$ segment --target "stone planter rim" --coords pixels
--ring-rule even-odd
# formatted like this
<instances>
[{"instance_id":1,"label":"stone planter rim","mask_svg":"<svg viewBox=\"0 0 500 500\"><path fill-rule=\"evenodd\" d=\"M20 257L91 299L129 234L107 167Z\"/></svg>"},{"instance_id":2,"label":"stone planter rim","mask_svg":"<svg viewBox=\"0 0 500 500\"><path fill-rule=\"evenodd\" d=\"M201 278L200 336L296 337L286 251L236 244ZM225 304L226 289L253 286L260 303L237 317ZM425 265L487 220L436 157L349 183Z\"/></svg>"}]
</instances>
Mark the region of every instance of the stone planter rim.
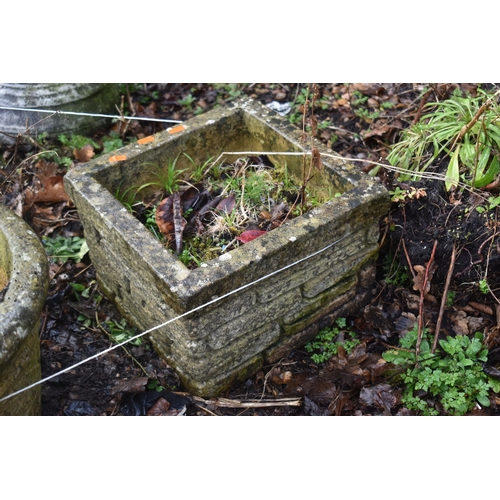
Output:
<instances>
[{"instance_id":1,"label":"stone planter rim","mask_svg":"<svg viewBox=\"0 0 500 500\"><path fill-rule=\"evenodd\" d=\"M0 322L2 329L0 336L0 371L9 361L15 355L18 345L25 340L35 321L39 321L44 306L48 288L48 262L46 254L38 238L29 225L5 206L0 203L0 245L6 245L8 257L1 265L7 267L6 271L9 278L8 288L0 305Z\"/></svg>"},{"instance_id":2,"label":"stone planter rim","mask_svg":"<svg viewBox=\"0 0 500 500\"><path fill-rule=\"evenodd\" d=\"M126 152L127 162L141 157L147 149L160 148L164 143L176 140L176 135L171 136L162 131L153 136L155 141L145 144L136 143L133 148L127 146L102 156L69 172L65 178L65 183L79 183L78 188L88 203L98 207L109 206L109 210L102 208L101 212L113 212L113 220L106 221L111 225L120 225L120 231L127 242L138 254L142 254L145 240L155 254L149 263L160 280L167 275L168 269L169 285L181 302L187 301L196 295L205 287L205 283L213 283L221 273L219 265L223 260L225 268L230 267L223 275L238 271L272 255L278 243L284 237L293 245L294 238L307 237L304 220L314 217L316 224L325 224L331 221L333 209L338 220L346 220L353 209L352 203L346 203L345 194L349 193L351 198L363 198L365 202L380 195L385 189L381 184L343 162L332 162L336 170L342 173L344 181L353 187L337 198L333 198L319 207L252 241L227 253L231 258L223 256L208 262L202 267L190 270L174 255L167 251L140 221L127 211L125 207L96 179L101 171L110 168L110 159L120 157L122 152ZM277 114L249 98L244 98L219 111L224 116L241 112L256 114L262 108L274 119L278 118ZM209 122L211 114L207 113L196 118L201 121ZM332 152L319 143L315 144L321 152ZM298 259L291 251L291 259L285 265ZM175 269L176 273L173 277L171 269ZM261 277L257 271L255 279ZM184 133L190 133L189 129ZM329 162L327 157L325 163Z\"/></svg>"}]
</instances>

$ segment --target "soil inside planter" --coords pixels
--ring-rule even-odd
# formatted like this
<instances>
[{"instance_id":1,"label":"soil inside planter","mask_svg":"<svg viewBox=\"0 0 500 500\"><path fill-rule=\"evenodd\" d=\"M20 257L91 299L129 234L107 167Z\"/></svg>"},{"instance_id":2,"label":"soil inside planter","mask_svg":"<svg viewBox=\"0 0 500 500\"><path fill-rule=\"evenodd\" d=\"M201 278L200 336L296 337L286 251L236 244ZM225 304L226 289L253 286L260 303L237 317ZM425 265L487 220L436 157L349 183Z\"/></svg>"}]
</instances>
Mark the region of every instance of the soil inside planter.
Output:
<instances>
[{"instance_id":1,"label":"soil inside planter","mask_svg":"<svg viewBox=\"0 0 500 500\"><path fill-rule=\"evenodd\" d=\"M305 188L289 174L286 165L274 165L266 155L241 158L232 163L213 164L210 160L195 170L187 180L181 180L182 171L171 169L166 173L157 171L158 182L152 182L130 189L132 198L122 195L121 200L138 219L189 268L193 269L278 227L326 201L310 193L306 181ZM134 199L147 187L150 192L138 201ZM151 192L150 187L157 188Z\"/></svg>"}]
</instances>

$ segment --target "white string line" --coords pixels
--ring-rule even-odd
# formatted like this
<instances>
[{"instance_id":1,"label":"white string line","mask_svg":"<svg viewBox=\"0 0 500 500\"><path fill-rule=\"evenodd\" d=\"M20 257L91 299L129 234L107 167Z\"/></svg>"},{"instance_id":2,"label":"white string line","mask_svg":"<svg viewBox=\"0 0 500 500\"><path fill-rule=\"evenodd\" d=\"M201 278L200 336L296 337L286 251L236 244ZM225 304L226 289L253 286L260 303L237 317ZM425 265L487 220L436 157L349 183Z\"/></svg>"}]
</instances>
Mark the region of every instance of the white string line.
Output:
<instances>
[{"instance_id":1,"label":"white string line","mask_svg":"<svg viewBox=\"0 0 500 500\"><path fill-rule=\"evenodd\" d=\"M139 120L159 122L172 123L183 123L179 120L174 120L164 119L145 117L112 115L91 113L77 112L54 110L35 109L23 108L10 107L0 106L0 110L24 111L25 112L48 113L53 114L72 115L83 116L96 117L109 118L123 120Z\"/></svg>"},{"instance_id":2,"label":"white string line","mask_svg":"<svg viewBox=\"0 0 500 500\"><path fill-rule=\"evenodd\" d=\"M40 380L0 399L0 403L9 399L64 373L101 356L130 342L167 325L173 322L189 315L229 296L254 285L268 278L311 258L321 253L334 246L349 236L351 236L351 232L347 234L322 249L311 254L271 273L238 288L184 313L165 322L149 329L107 349L89 357L81 361Z\"/></svg>"}]
</instances>

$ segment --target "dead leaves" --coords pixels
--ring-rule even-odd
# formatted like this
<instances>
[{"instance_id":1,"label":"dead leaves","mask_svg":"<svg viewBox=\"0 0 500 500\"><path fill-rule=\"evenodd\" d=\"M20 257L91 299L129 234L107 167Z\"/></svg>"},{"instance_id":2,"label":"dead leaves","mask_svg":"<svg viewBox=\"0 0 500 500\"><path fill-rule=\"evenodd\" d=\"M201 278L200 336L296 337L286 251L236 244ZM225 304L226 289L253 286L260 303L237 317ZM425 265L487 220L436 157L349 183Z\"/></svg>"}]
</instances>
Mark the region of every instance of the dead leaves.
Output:
<instances>
[{"instance_id":1,"label":"dead leaves","mask_svg":"<svg viewBox=\"0 0 500 500\"><path fill-rule=\"evenodd\" d=\"M360 400L368 406L372 406L382 411L383 415L387 416L391 415L391 410L401 403L401 399L402 391L395 388L386 383L382 383L369 387L365 387L360 390Z\"/></svg>"},{"instance_id":2,"label":"dead leaves","mask_svg":"<svg viewBox=\"0 0 500 500\"><path fill-rule=\"evenodd\" d=\"M204 232L203 220L212 210L228 214L234 209L235 203L235 196L231 195L227 197L223 197L219 196L212 199L210 195L204 188L202 184L197 184L182 192L177 191L160 202L156 210L156 222L159 229L166 238L169 244L175 241L176 254L180 254L182 250L182 240L184 232L186 231L200 235Z\"/></svg>"},{"instance_id":3,"label":"dead leaves","mask_svg":"<svg viewBox=\"0 0 500 500\"><path fill-rule=\"evenodd\" d=\"M437 269L437 265L433 263L429 266L426 276L426 267L420 265L416 265L413 267L416 272L414 279L413 289L421 292L424 296L428 294L430 290L431 284L432 279L434 274Z\"/></svg>"},{"instance_id":4,"label":"dead leaves","mask_svg":"<svg viewBox=\"0 0 500 500\"><path fill-rule=\"evenodd\" d=\"M38 171L38 175L33 186L25 191L25 203L28 207L35 203L50 203L69 202L69 198L64 188L63 179L63 175L58 174L58 164L39 160L35 166Z\"/></svg>"}]
</instances>

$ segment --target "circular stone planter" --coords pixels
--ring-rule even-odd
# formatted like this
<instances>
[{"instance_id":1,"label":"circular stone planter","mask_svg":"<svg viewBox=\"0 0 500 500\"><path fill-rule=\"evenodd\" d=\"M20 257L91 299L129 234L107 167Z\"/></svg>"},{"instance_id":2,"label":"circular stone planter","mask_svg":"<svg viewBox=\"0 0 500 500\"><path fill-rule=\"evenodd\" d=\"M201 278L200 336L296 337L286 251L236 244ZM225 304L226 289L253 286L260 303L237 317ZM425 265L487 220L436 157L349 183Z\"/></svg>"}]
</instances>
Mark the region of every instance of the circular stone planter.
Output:
<instances>
[{"instance_id":1,"label":"circular stone planter","mask_svg":"<svg viewBox=\"0 0 500 500\"><path fill-rule=\"evenodd\" d=\"M44 133L53 136L60 134L79 134L84 135L104 125L108 118L80 115L40 113L36 109L96 114L116 114L115 105L119 103L119 92L116 84L97 84L76 83L69 84L57 83L45 84L31 84L0 84L0 107L29 109L33 111L19 111L15 109L0 109L0 143L14 143L19 134L23 134L30 127L28 134L33 135Z\"/></svg>"},{"instance_id":2,"label":"circular stone planter","mask_svg":"<svg viewBox=\"0 0 500 500\"><path fill-rule=\"evenodd\" d=\"M41 243L28 224L0 203L0 265L8 280L8 284L0 293L0 399L41 379L39 334L40 318L47 294L49 278L47 256ZM41 415L41 387L37 386L31 389L0 403L0 415Z\"/></svg>"}]
</instances>

